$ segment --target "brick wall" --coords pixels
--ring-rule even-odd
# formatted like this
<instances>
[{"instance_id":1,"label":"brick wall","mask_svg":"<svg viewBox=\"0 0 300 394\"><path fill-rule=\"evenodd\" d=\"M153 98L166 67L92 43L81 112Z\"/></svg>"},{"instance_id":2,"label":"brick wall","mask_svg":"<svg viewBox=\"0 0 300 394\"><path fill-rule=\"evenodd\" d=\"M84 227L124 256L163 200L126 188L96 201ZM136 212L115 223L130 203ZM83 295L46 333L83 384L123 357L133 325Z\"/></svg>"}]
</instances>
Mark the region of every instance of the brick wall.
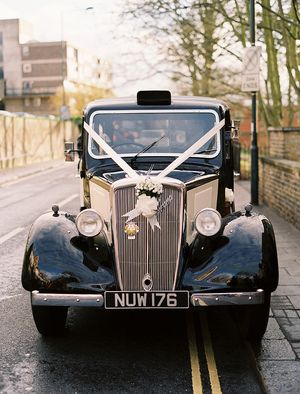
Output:
<instances>
[{"instance_id":1,"label":"brick wall","mask_svg":"<svg viewBox=\"0 0 300 394\"><path fill-rule=\"evenodd\" d=\"M294 160L300 162L300 129L296 130L290 130L285 133L285 158L292 160Z\"/></svg>"},{"instance_id":2,"label":"brick wall","mask_svg":"<svg viewBox=\"0 0 300 394\"><path fill-rule=\"evenodd\" d=\"M277 129L268 129L269 133L269 157L261 157L260 162L259 174L260 184L259 190L260 192L260 202L264 203L277 211L282 216L296 227L300 229L300 129L285 128Z\"/></svg>"},{"instance_id":3,"label":"brick wall","mask_svg":"<svg viewBox=\"0 0 300 394\"><path fill-rule=\"evenodd\" d=\"M29 61L33 60L48 59L61 59L63 50L65 46L65 42L54 42L46 43L31 43L22 45L22 60Z\"/></svg>"},{"instance_id":4,"label":"brick wall","mask_svg":"<svg viewBox=\"0 0 300 394\"><path fill-rule=\"evenodd\" d=\"M58 61L57 63L37 63L31 64L31 71L29 72L24 72L24 68L23 67L22 77L25 78L47 77L61 77L62 75L62 66L61 62ZM64 62L64 67L66 67L65 63Z\"/></svg>"},{"instance_id":5,"label":"brick wall","mask_svg":"<svg viewBox=\"0 0 300 394\"><path fill-rule=\"evenodd\" d=\"M269 144L269 152L271 157L285 158L291 160L300 161L300 128L269 128L268 132Z\"/></svg>"}]
</instances>

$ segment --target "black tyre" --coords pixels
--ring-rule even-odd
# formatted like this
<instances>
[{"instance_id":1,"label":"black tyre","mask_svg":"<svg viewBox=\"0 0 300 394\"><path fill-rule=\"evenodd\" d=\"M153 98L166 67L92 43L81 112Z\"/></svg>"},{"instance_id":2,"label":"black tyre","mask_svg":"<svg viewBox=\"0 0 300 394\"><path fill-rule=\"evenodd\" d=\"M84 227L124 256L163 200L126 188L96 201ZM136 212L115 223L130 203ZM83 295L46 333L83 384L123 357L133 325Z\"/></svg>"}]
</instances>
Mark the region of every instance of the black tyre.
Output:
<instances>
[{"instance_id":1,"label":"black tyre","mask_svg":"<svg viewBox=\"0 0 300 394\"><path fill-rule=\"evenodd\" d=\"M265 291L263 304L246 306L240 307L238 311L237 317L241 332L244 338L255 342L260 341L264 335L267 328L269 316L270 306L270 292Z\"/></svg>"},{"instance_id":2,"label":"black tyre","mask_svg":"<svg viewBox=\"0 0 300 394\"><path fill-rule=\"evenodd\" d=\"M68 309L67 307L45 306L36 306L32 305L32 310L33 318L35 322L37 329L42 335L47 336L57 336L62 335L65 331L65 327Z\"/></svg>"}]
</instances>

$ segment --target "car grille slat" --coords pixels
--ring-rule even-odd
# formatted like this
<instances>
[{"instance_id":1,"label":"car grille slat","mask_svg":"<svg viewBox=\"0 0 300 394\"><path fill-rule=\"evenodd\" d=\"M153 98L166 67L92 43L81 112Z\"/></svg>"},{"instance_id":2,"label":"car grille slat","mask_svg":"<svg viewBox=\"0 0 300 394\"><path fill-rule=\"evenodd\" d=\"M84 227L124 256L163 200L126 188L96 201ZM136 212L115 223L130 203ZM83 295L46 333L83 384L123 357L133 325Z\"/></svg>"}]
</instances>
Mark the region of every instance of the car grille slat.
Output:
<instances>
[{"instance_id":1,"label":"car grille slat","mask_svg":"<svg viewBox=\"0 0 300 394\"><path fill-rule=\"evenodd\" d=\"M121 290L143 290L142 282L145 274L149 273L153 281L153 290L174 290L178 265L182 233L183 201L183 192L181 188L173 187L165 185L160 200L162 203L168 199L172 201L163 209L159 212L157 216L161 229L155 228L153 232L146 218L141 215L133 220L139 227L139 232L133 240L128 239L124 231L127 217L121 216L135 208L136 199L135 190L134 186L128 186L115 190L114 199L114 240L116 255L116 263Z\"/></svg>"}]
</instances>

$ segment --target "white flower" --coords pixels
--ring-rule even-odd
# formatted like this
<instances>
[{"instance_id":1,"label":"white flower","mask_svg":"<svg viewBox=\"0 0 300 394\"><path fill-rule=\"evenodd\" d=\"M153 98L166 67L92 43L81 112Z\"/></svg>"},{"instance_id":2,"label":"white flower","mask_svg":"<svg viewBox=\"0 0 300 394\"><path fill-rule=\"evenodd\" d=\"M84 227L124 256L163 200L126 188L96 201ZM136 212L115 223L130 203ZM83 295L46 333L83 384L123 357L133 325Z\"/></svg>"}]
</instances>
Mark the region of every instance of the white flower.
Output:
<instances>
[{"instance_id":1,"label":"white flower","mask_svg":"<svg viewBox=\"0 0 300 394\"><path fill-rule=\"evenodd\" d=\"M144 194L141 194L138 198L136 203L136 207L135 208L144 216L148 218L149 218L155 215L158 206L158 202L156 198L155 197L151 197Z\"/></svg>"},{"instance_id":2,"label":"white flower","mask_svg":"<svg viewBox=\"0 0 300 394\"><path fill-rule=\"evenodd\" d=\"M143 194L150 194L151 197L157 197L161 194L163 189L162 185L157 181L148 177L149 178L143 178L143 181L139 182L136 186L136 195L139 196Z\"/></svg>"}]
</instances>

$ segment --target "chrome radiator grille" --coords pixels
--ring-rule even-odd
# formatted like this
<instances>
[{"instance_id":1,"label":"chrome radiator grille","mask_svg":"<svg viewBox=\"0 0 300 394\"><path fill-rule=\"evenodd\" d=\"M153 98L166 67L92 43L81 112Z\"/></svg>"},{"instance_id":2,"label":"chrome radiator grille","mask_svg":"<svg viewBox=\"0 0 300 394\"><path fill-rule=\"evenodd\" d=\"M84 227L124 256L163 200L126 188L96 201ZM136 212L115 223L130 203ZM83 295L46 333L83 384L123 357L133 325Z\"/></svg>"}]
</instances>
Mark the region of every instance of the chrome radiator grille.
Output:
<instances>
[{"instance_id":1,"label":"chrome radiator grille","mask_svg":"<svg viewBox=\"0 0 300 394\"><path fill-rule=\"evenodd\" d=\"M114 212L113 216L114 236L114 240L116 256L116 262L119 279L119 283L122 290L143 290L142 283L143 279L146 274L150 274L153 281L153 285L152 290L173 290L175 285L182 234L183 210L183 192L181 188L168 186L164 186L160 201L162 203L168 199L170 203L156 215L161 228L160 230L156 227L153 232L146 218L141 215L133 220L139 227L139 231L134 240L128 238L124 231L127 218L121 216L135 208L136 199L134 186L129 186L115 190L114 199Z\"/></svg>"}]
</instances>

